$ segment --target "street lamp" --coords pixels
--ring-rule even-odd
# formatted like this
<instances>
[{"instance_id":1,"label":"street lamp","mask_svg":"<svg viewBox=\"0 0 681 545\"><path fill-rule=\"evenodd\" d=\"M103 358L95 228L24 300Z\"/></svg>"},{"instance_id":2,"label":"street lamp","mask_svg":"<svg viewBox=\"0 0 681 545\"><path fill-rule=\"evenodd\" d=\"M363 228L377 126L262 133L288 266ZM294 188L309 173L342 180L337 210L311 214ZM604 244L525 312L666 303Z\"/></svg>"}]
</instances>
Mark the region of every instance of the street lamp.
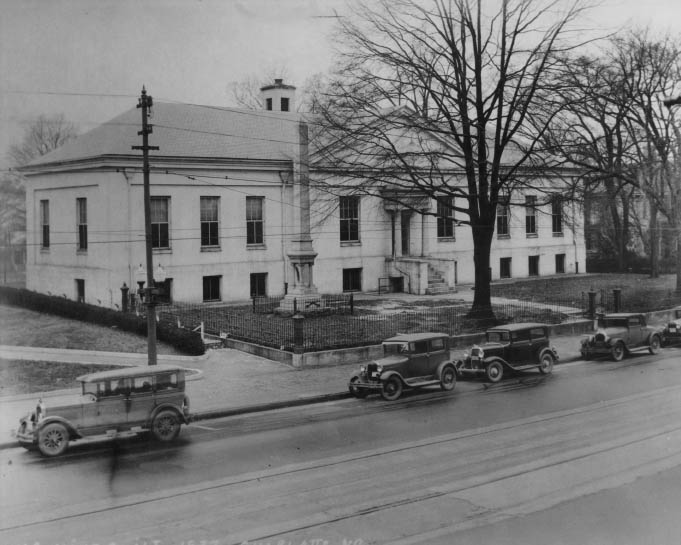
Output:
<instances>
[{"instance_id":1,"label":"street lamp","mask_svg":"<svg viewBox=\"0 0 681 545\"><path fill-rule=\"evenodd\" d=\"M143 288L146 281L146 271L141 263L135 273L135 280L138 285L138 293L141 295L143 292Z\"/></svg>"}]
</instances>

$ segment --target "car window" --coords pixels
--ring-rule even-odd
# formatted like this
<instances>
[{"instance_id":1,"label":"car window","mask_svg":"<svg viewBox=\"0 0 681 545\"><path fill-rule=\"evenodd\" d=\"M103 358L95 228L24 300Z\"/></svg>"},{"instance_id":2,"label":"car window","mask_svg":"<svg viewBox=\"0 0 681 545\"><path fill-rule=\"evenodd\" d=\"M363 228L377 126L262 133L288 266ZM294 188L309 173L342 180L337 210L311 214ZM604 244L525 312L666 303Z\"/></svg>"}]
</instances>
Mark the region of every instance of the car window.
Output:
<instances>
[{"instance_id":1,"label":"car window","mask_svg":"<svg viewBox=\"0 0 681 545\"><path fill-rule=\"evenodd\" d=\"M153 381L151 376L143 376L139 377L135 377L133 380L132 391L134 393L142 393L151 392L152 386Z\"/></svg>"},{"instance_id":2,"label":"car window","mask_svg":"<svg viewBox=\"0 0 681 545\"><path fill-rule=\"evenodd\" d=\"M509 332L505 331L491 331L487 333L487 338L489 342L508 342L510 337L509 336Z\"/></svg>"},{"instance_id":3,"label":"car window","mask_svg":"<svg viewBox=\"0 0 681 545\"><path fill-rule=\"evenodd\" d=\"M415 354L420 354L427 353L428 351L428 342L426 341L420 341L412 343L412 352Z\"/></svg>"},{"instance_id":4,"label":"car window","mask_svg":"<svg viewBox=\"0 0 681 545\"><path fill-rule=\"evenodd\" d=\"M531 338L534 339L538 339L543 338L546 336L543 328L533 328L530 332Z\"/></svg>"},{"instance_id":5,"label":"car window","mask_svg":"<svg viewBox=\"0 0 681 545\"><path fill-rule=\"evenodd\" d=\"M400 354L408 352L408 347L407 343L387 343L383 345L384 355L396 354Z\"/></svg>"},{"instance_id":6,"label":"car window","mask_svg":"<svg viewBox=\"0 0 681 545\"><path fill-rule=\"evenodd\" d=\"M109 397L127 395L129 388L125 379L115 379L102 381L96 383L97 395L99 397Z\"/></svg>"},{"instance_id":7,"label":"car window","mask_svg":"<svg viewBox=\"0 0 681 545\"><path fill-rule=\"evenodd\" d=\"M528 340L529 338L529 332L526 330L520 330L518 331L513 331L511 337L513 341L521 341Z\"/></svg>"},{"instance_id":8,"label":"car window","mask_svg":"<svg viewBox=\"0 0 681 545\"><path fill-rule=\"evenodd\" d=\"M676 310L675 313L675 315L677 319L681 318L681 310Z\"/></svg>"},{"instance_id":9,"label":"car window","mask_svg":"<svg viewBox=\"0 0 681 545\"><path fill-rule=\"evenodd\" d=\"M638 317L630 317L628 320L628 325L633 326L641 325Z\"/></svg>"},{"instance_id":10,"label":"car window","mask_svg":"<svg viewBox=\"0 0 681 545\"><path fill-rule=\"evenodd\" d=\"M156 390L174 389L178 387L178 380L177 373L164 373L156 376Z\"/></svg>"},{"instance_id":11,"label":"car window","mask_svg":"<svg viewBox=\"0 0 681 545\"><path fill-rule=\"evenodd\" d=\"M431 350L434 351L444 350L445 347L444 338L436 338L431 340Z\"/></svg>"}]
</instances>

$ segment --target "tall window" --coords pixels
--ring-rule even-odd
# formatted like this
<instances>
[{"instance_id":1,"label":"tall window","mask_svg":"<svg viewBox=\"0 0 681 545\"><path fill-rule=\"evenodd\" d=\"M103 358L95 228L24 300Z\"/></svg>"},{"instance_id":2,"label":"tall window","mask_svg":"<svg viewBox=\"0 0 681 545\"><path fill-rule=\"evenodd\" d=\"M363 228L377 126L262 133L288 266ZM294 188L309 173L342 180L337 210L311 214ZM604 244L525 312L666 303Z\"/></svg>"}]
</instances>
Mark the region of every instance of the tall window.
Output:
<instances>
[{"instance_id":1,"label":"tall window","mask_svg":"<svg viewBox=\"0 0 681 545\"><path fill-rule=\"evenodd\" d=\"M539 255L533 256L528 256L528 276L539 276Z\"/></svg>"},{"instance_id":2,"label":"tall window","mask_svg":"<svg viewBox=\"0 0 681 545\"><path fill-rule=\"evenodd\" d=\"M282 112L288 112L289 110L289 98L285 97L282 97L280 103Z\"/></svg>"},{"instance_id":3,"label":"tall window","mask_svg":"<svg viewBox=\"0 0 681 545\"><path fill-rule=\"evenodd\" d=\"M247 235L247 244L264 244L264 239L263 230L264 225L263 216L263 197L250 197L246 197L246 213Z\"/></svg>"},{"instance_id":4,"label":"tall window","mask_svg":"<svg viewBox=\"0 0 681 545\"><path fill-rule=\"evenodd\" d=\"M562 198L558 195L554 195L551 202L552 218L552 232L555 234L562 234L563 230L563 205Z\"/></svg>"},{"instance_id":5,"label":"tall window","mask_svg":"<svg viewBox=\"0 0 681 545\"><path fill-rule=\"evenodd\" d=\"M354 291L361 291L362 268L353 268L351 269L343 269L343 292Z\"/></svg>"},{"instance_id":6,"label":"tall window","mask_svg":"<svg viewBox=\"0 0 681 545\"><path fill-rule=\"evenodd\" d=\"M508 200L503 200L498 203L497 208L497 236L509 236L509 207Z\"/></svg>"},{"instance_id":7,"label":"tall window","mask_svg":"<svg viewBox=\"0 0 681 545\"><path fill-rule=\"evenodd\" d=\"M454 197L437 197L437 238L450 238L454 237Z\"/></svg>"},{"instance_id":8,"label":"tall window","mask_svg":"<svg viewBox=\"0 0 681 545\"><path fill-rule=\"evenodd\" d=\"M219 203L219 197L200 197L200 212L201 234L201 246L205 247L212 246L219 246L219 223L218 219Z\"/></svg>"},{"instance_id":9,"label":"tall window","mask_svg":"<svg viewBox=\"0 0 681 545\"><path fill-rule=\"evenodd\" d=\"M500 258L500 278L511 278L512 272L512 266L511 268L512 261L512 257L506 257L504 258Z\"/></svg>"},{"instance_id":10,"label":"tall window","mask_svg":"<svg viewBox=\"0 0 681 545\"><path fill-rule=\"evenodd\" d=\"M267 273L251 273L250 276L250 297L265 297L267 294Z\"/></svg>"},{"instance_id":11,"label":"tall window","mask_svg":"<svg viewBox=\"0 0 681 545\"><path fill-rule=\"evenodd\" d=\"M87 198L77 198L76 201L77 229L78 227L78 250L87 250L88 245L87 226Z\"/></svg>"},{"instance_id":12,"label":"tall window","mask_svg":"<svg viewBox=\"0 0 681 545\"><path fill-rule=\"evenodd\" d=\"M41 248L50 248L50 229L49 206L49 200L40 200L40 212L41 234Z\"/></svg>"},{"instance_id":13,"label":"tall window","mask_svg":"<svg viewBox=\"0 0 681 545\"><path fill-rule=\"evenodd\" d=\"M353 196L348 196L344 197L340 197L340 242L354 242L359 241L359 197Z\"/></svg>"},{"instance_id":14,"label":"tall window","mask_svg":"<svg viewBox=\"0 0 681 545\"><path fill-rule=\"evenodd\" d=\"M220 289L221 280L221 276L203 276L203 302L212 301L217 301L221 300Z\"/></svg>"},{"instance_id":15,"label":"tall window","mask_svg":"<svg viewBox=\"0 0 681 545\"><path fill-rule=\"evenodd\" d=\"M526 218L526 235L537 235L536 214L536 196L525 196Z\"/></svg>"},{"instance_id":16,"label":"tall window","mask_svg":"<svg viewBox=\"0 0 681 545\"><path fill-rule=\"evenodd\" d=\"M150 197L151 215L152 243L152 248L169 248L169 197Z\"/></svg>"}]
</instances>

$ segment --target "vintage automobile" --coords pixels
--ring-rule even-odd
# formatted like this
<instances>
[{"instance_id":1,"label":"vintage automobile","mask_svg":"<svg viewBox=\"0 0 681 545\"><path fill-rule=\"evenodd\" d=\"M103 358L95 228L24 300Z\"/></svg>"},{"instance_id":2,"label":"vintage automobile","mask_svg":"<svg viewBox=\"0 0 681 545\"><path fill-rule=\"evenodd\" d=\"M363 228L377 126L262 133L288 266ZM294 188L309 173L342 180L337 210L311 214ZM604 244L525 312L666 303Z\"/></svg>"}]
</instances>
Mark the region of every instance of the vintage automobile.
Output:
<instances>
[{"instance_id":1,"label":"vintage automobile","mask_svg":"<svg viewBox=\"0 0 681 545\"><path fill-rule=\"evenodd\" d=\"M471 375L482 375L490 382L494 383L499 382L507 371L522 371L536 368L543 374L551 373L555 362L559 359L556 349L549 344L549 325L537 323L518 323L493 327L486 331L486 341L480 345L474 345L469 352L464 352L463 359L457 361L455 365L457 372L460 376Z\"/></svg>"},{"instance_id":2,"label":"vintage automobile","mask_svg":"<svg viewBox=\"0 0 681 545\"><path fill-rule=\"evenodd\" d=\"M600 356L609 356L615 361L621 361L627 353L638 350L646 349L652 354L658 353L662 340L662 329L646 325L646 319L643 314L635 313L616 313L598 316L596 332L584 337L581 342L581 354L584 359L591 359Z\"/></svg>"},{"instance_id":3,"label":"vintage automobile","mask_svg":"<svg viewBox=\"0 0 681 545\"><path fill-rule=\"evenodd\" d=\"M662 333L662 344L665 346L681 343L681 307L679 307L674 309L674 318L667 323Z\"/></svg>"},{"instance_id":4,"label":"vintage automobile","mask_svg":"<svg viewBox=\"0 0 681 545\"><path fill-rule=\"evenodd\" d=\"M383 357L360 367L360 371L351 377L348 386L350 391L355 397L362 398L373 392L380 392L385 400L397 400L405 388L414 388L435 385L439 385L444 391L451 391L456 385L456 372L450 356L449 344L449 336L441 333L420 333L418 334L403 334L387 339L382 343Z\"/></svg>"},{"instance_id":5,"label":"vintage automobile","mask_svg":"<svg viewBox=\"0 0 681 545\"><path fill-rule=\"evenodd\" d=\"M185 393L185 368L166 365L134 367L92 373L76 378L81 384L81 394L72 403L53 407L38 405L36 410L21 418L16 435L19 443L29 450L38 449L44 456L58 456L65 452L70 442L87 437L102 435L114 436L119 432L150 430L154 438L160 441L171 441L177 437L182 423L188 424L189 418L189 400Z\"/></svg>"}]
</instances>

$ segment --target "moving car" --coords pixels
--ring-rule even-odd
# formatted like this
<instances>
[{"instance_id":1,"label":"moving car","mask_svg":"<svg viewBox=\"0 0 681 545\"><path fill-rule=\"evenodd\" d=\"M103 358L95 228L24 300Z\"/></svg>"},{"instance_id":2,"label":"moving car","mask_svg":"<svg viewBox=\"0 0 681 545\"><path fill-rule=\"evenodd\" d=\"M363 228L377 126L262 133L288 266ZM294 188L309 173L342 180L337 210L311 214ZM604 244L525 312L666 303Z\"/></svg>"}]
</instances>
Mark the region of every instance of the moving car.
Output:
<instances>
[{"instance_id":1,"label":"moving car","mask_svg":"<svg viewBox=\"0 0 681 545\"><path fill-rule=\"evenodd\" d=\"M348 385L350 391L355 397L363 398L373 392L380 392L385 400L397 400L405 388L415 388L439 384L444 391L451 391L456 385L456 372L450 356L450 344L448 335L440 333L399 334L382 342L383 357L366 365L361 366L359 372L352 376Z\"/></svg>"},{"instance_id":2,"label":"moving car","mask_svg":"<svg viewBox=\"0 0 681 545\"><path fill-rule=\"evenodd\" d=\"M485 342L480 346L474 345L469 352L465 352L462 360L456 361L456 370L459 375L482 375L490 382L494 383L499 382L508 371L520 371L537 368L543 375L551 373L555 362L559 359L556 349L549 344L550 327L544 324L536 323L518 323L494 327L487 330Z\"/></svg>"},{"instance_id":3,"label":"moving car","mask_svg":"<svg viewBox=\"0 0 681 545\"><path fill-rule=\"evenodd\" d=\"M662 333L662 344L665 345L677 344L681 343L681 307L679 307L674 309L674 318L667 323Z\"/></svg>"},{"instance_id":4,"label":"moving car","mask_svg":"<svg viewBox=\"0 0 681 545\"><path fill-rule=\"evenodd\" d=\"M599 315L597 323L597 331L593 334L586 336L581 343L581 354L584 359L589 359L600 356L609 356L615 361L621 361L626 354L638 350L646 349L652 354L658 353L662 340L662 333L661 329L647 325L645 315L638 313L613 313L615 314Z\"/></svg>"},{"instance_id":5,"label":"moving car","mask_svg":"<svg viewBox=\"0 0 681 545\"><path fill-rule=\"evenodd\" d=\"M189 400L185 393L185 368L165 365L135 367L92 373L76 378L81 384L81 395L73 403L54 407L46 407L40 402L35 410L22 418L16 435L19 443L29 450L37 448L44 456L57 456L65 452L70 442L87 437L99 435L112 436L121 431L150 431L154 438L160 441L171 441L177 437L182 423L188 424L189 418Z\"/></svg>"}]
</instances>

